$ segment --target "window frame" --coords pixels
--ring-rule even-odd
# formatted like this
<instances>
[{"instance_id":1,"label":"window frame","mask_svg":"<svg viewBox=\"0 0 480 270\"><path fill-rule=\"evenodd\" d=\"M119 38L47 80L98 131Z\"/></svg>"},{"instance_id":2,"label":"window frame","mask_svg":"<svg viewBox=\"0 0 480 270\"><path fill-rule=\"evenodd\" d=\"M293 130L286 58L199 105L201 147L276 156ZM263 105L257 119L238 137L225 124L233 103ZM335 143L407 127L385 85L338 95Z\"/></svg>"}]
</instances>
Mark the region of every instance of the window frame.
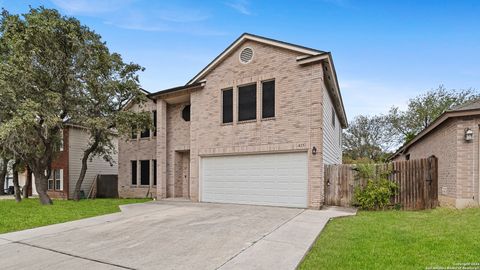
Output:
<instances>
[{"instance_id":1,"label":"window frame","mask_svg":"<svg viewBox=\"0 0 480 270\"><path fill-rule=\"evenodd\" d=\"M140 160L140 186L149 186L150 184L150 160ZM144 172L148 175L145 175L147 179L146 178L147 183L146 184L143 182L144 178ZM145 171L143 167L143 166L146 162L147 167Z\"/></svg>"},{"instance_id":2,"label":"window frame","mask_svg":"<svg viewBox=\"0 0 480 270\"><path fill-rule=\"evenodd\" d=\"M191 118L191 104L185 104L187 105L183 106L181 113L182 120L184 120L186 122L190 122ZM188 107L188 119L185 119L184 115L185 111L185 109L186 111Z\"/></svg>"},{"instance_id":3,"label":"window frame","mask_svg":"<svg viewBox=\"0 0 480 270\"><path fill-rule=\"evenodd\" d=\"M47 180L47 190L50 191L63 191L64 185L63 169L52 169L50 175L50 176ZM57 186L57 182L58 184L58 189ZM58 176L57 178L57 174L58 172Z\"/></svg>"},{"instance_id":4,"label":"window frame","mask_svg":"<svg viewBox=\"0 0 480 270\"><path fill-rule=\"evenodd\" d=\"M221 89L221 100L222 98L221 107L221 123L224 125L228 125L233 124L235 119L234 118L234 88L232 87L227 88ZM224 94L228 91L231 91L231 121L227 122L225 122L225 98Z\"/></svg>"},{"instance_id":5,"label":"window frame","mask_svg":"<svg viewBox=\"0 0 480 270\"><path fill-rule=\"evenodd\" d=\"M257 108L258 106L258 89L257 82L253 82L255 83L251 83L237 86L237 109L237 121L238 123L247 122L252 122L257 120L258 118ZM253 105L255 117L250 119L240 119L240 105L241 88L249 87L250 86L255 86L255 91L254 95L255 101L254 107Z\"/></svg>"},{"instance_id":6,"label":"window frame","mask_svg":"<svg viewBox=\"0 0 480 270\"><path fill-rule=\"evenodd\" d=\"M145 129L145 130L140 132L140 139L145 139L150 138L151 133L150 130L151 129Z\"/></svg>"},{"instance_id":7,"label":"window frame","mask_svg":"<svg viewBox=\"0 0 480 270\"><path fill-rule=\"evenodd\" d=\"M152 132L153 137L156 137L157 135L157 110L153 110L152 113L153 117L152 115L153 119L154 129Z\"/></svg>"},{"instance_id":8,"label":"window frame","mask_svg":"<svg viewBox=\"0 0 480 270\"><path fill-rule=\"evenodd\" d=\"M152 159L153 171L153 181L152 185L155 186L157 185L157 161L155 158L153 161Z\"/></svg>"},{"instance_id":9,"label":"window frame","mask_svg":"<svg viewBox=\"0 0 480 270\"><path fill-rule=\"evenodd\" d=\"M131 160L131 166L130 170L131 174L130 184L135 186L138 185L138 164L137 160Z\"/></svg>"},{"instance_id":10,"label":"window frame","mask_svg":"<svg viewBox=\"0 0 480 270\"><path fill-rule=\"evenodd\" d=\"M272 79L261 81L261 87L262 85L261 92L261 119L263 120L274 119L276 116L276 83L274 78ZM264 114L264 84L267 83L271 83L269 82L273 82L273 116L269 116L265 117Z\"/></svg>"}]
</instances>

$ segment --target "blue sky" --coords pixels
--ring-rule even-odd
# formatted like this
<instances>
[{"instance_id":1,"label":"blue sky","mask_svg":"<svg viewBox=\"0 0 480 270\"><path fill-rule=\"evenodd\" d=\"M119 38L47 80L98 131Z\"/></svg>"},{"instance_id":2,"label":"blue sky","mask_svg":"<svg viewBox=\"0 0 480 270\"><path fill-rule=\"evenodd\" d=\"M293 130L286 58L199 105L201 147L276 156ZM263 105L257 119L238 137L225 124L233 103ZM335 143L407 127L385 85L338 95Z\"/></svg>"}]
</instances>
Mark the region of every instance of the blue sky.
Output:
<instances>
[{"instance_id":1,"label":"blue sky","mask_svg":"<svg viewBox=\"0 0 480 270\"><path fill-rule=\"evenodd\" d=\"M473 88L480 89L480 1L443 0L403 1L295 0L281 1L251 0L187 1L97 0L57 0L45 1L3 0L0 5L13 13L25 13L29 6L43 6L60 10L64 14L74 16L103 36L111 50L122 54L125 60L135 62L147 68L140 76L142 86L150 92L184 84L190 79L242 33L247 32L332 52L347 113L350 120L356 115L384 113L393 105L404 107L409 98L443 84L449 89Z\"/></svg>"}]
</instances>

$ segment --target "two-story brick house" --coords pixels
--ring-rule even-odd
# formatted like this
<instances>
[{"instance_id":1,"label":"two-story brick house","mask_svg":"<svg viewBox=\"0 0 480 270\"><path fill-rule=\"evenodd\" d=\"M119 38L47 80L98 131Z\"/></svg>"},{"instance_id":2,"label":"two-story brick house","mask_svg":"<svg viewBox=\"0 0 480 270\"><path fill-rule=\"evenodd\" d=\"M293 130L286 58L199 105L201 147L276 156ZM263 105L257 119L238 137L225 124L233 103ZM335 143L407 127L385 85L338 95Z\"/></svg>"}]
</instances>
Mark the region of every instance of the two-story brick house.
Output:
<instances>
[{"instance_id":1,"label":"two-story brick house","mask_svg":"<svg viewBox=\"0 0 480 270\"><path fill-rule=\"evenodd\" d=\"M347 121L331 54L321 51L250 34L243 34L184 86L159 91L148 95L149 101L141 105L132 103L127 109L151 111L155 120L156 131L148 131L119 140L119 193L121 197L136 197L155 196L159 199L180 197L194 201L318 208L323 204L323 164L341 163L341 130L346 127Z\"/></svg>"}]
</instances>

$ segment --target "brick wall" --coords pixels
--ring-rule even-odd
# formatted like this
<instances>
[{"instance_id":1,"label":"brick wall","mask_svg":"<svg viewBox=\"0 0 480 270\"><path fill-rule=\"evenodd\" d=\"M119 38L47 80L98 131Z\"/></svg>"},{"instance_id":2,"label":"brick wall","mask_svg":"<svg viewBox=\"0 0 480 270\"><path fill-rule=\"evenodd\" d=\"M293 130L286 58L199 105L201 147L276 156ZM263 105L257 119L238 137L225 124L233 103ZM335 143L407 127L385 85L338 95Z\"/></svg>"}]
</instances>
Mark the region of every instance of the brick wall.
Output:
<instances>
[{"instance_id":1,"label":"brick wall","mask_svg":"<svg viewBox=\"0 0 480 270\"><path fill-rule=\"evenodd\" d=\"M478 166L479 162L479 150L478 126L480 119L454 118L446 121L418 142L411 146L405 154L396 158L395 160L405 159L406 154L410 154L410 159L424 158L433 155L438 156L439 176L439 199L441 205L448 205L455 206L460 208L471 205L478 204L479 182ZM474 132L474 138L473 142L465 142L464 137L465 128L471 128Z\"/></svg>"},{"instance_id":2,"label":"brick wall","mask_svg":"<svg viewBox=\"0 0 480 270\"><path fill-rule=\"evenodd\" d=\"M154 136L152 131L149 138L141 138L133 139L129 136L119 138L118 145L119 152L118 159L118 174L119 196L126 198L133 198L154 197L156 196L156 188L152 186L144 186L140 185L140 167L139 160L152 160L156 159L156 142L157 138ZM134 111L151 111L156 110L156 105L152 100L148 100L147 102L141 105L134 104L130 109ZM131 180L131 160L137 160L137 185L132 185ZM150 167L151 183L153 183L153 162L151 162Z\"/></svg>"},{"instance_id":3,"label":"brick wall","mask_svg":"<svg viewBox=\"0 0 480 270\"><path fill-rule=\"evenodd\" d=\"M322 66L318 64L307 66L299 66L296 59L300 54L290 51L251 41L247 41L221 63L206 76L206 85L204 89L191 94L192 123L190 127L191 145L191 196L194 201L198 201L199 161L200 156L242 153L252 153L286 151L309 151L309 207L314 208L319 208L323 200L322 163L322 95L323 79ZM275 119L261 120L260 106L257 106L257 120L242 123L238 123L237 108L238 93L236 87L257 82L257 101L261 101L261 81L275 79L276 90ZM225 125L221 123L221 90L227 88L233 88L234 123ZM254 50L253 60L247 64L239 63L238 52L248 46ZM309 149L314 146L319 150L317 156L311 156Z\"/></svg>"}]
</instances>

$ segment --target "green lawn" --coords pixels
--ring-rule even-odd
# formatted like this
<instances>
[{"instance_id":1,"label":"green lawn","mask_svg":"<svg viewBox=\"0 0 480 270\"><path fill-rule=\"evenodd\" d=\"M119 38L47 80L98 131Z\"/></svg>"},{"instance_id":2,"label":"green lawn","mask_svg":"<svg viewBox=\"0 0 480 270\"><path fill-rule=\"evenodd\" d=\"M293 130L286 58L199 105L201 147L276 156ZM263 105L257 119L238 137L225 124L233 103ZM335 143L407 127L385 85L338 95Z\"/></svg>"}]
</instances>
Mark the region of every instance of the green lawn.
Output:
<instances>
[{"instance_id":1,"label":"green lawn","mask_svg":"<svg viewBox=\"0 0 480 270\"><path fill-rule=\"evenodd\" d=\"M83 200L78 202L63 200L54 200L54 204L50 206L43 206L39 204L38 199L27 199L18 204L13 200L0 200L0 233L4 233L32 228L42 226L90 217L112 213L120 211L118 205L145 202L150 199L105 199Z\"/></svg>"},{"instance_id":2,"label":"green lawn","mask_svg":"<svg viewBox=\"0 0 480 270\"><path fill-rule=\"evenodd\" d=\"M454 267L461 263L477 263L476 269L480 269L480 209L469 209L459 210L442 208L429 211L399 211L359 212L357 216L337 219L330 221L301 265L299 269L424 269L428 267Z\"/></svg>"}]
</instances>

